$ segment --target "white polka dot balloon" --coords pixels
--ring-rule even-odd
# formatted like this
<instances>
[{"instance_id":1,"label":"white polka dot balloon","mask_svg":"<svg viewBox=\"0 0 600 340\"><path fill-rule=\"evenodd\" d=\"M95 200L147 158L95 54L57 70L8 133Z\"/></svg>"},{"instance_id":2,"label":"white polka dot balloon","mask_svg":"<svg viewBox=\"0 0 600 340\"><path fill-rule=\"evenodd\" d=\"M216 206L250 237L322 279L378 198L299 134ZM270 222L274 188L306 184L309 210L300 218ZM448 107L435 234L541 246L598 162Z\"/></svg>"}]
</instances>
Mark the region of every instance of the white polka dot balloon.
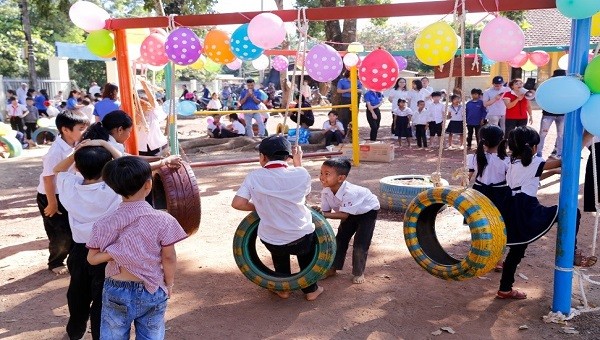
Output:
<instances>
[{"instance_id":1,"label":"white polka dot balloon","mask_svg":"<svg viewBox=\"0 0 600 340\"><path fill-rule=\"evenodd\" d=\"M169 60L165 52L165 47L166 37L159 33L152 33L143 41L140 50L141 58L148 64L154 66L161 66L166 64Z\"/></svg>"},{"instance_id":2,"label":"white polka dot balloon","mask_svg":"<svg viewBox=\"0 0 600 340\"><path fill-rule=\"evenodd\" d=\"M377 49L368 54L362 62L359 68L359 79L366 88L377 91L383 91L394 86L395 83L399 76L399 72L397 63L393 56L388 52L382 49Z\"/></svg>"},{"instance_id":3,"label":"white polka dot balloon","mask_svg":"<svg viewBox=\"0 0 600 340\"><path fill-rule=\"evenodd\" d=\"M191 29L184 27L176 29L170 33L166 40L165 49L167 57L175 63L183 66L190 65L197 61L202 52L202 46L199 38Z\"/></svg>"},{"instance_id":4,"label":"white polka dot balloon","mask_svg":"<svg viewBox=\"0 0 600 340\"><path fill-rule=\"evenodd\" d=\"M321 82L326 82L331 81L338 77L343 69L343 63L339 53L330 46L325 44L319 44L312 47L306 56L305 65L307 72L314 80Z\"/></svg>"}]
</instances>

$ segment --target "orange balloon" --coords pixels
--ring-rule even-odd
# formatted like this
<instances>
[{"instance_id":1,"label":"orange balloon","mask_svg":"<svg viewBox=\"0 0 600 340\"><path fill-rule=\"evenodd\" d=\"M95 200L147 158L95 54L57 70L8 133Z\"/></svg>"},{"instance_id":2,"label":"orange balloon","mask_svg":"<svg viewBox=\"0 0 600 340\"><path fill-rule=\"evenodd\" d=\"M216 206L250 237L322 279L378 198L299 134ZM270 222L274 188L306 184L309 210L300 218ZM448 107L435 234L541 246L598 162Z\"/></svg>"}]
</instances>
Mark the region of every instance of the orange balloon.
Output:
<instances>
[{"instance_id":1,"label":"orange balloon","mask_svg":"<svg viewBox=\"0 0 600 340\"><path fill-rule=\"evenodd\" d=\"M213 61L219 64L227 64L232 62L236 59L235 55L231 52L230 47L230 39L229 35L225 32L220 30L211 30L206 36L204 42L204 54Z\"/></svg>"}]
</instances>

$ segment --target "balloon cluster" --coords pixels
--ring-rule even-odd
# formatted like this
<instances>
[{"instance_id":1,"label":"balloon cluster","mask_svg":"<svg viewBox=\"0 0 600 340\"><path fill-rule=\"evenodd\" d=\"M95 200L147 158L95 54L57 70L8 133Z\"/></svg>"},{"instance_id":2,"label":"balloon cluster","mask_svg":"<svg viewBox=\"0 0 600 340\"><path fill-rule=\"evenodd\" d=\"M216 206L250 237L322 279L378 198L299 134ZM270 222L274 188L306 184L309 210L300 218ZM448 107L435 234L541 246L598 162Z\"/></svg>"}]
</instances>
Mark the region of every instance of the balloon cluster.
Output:
<instances>
[{"instance_id":1,"label":"balloon cluster","mask_svg":"<svg viewBox=\"0 0 600 340\"><path fill-rule=\"evenodd\" d=\"M508 62L511 67L516 68L521 68L525 71L532 71L549 63L550 59L550 55L546 52L541 50L537 50L530 53L523 51L520 52Z\"/></svg>"},{"instance_id":2,"label":"balloon cluster","mask_svg":"<svg viewBox=\"0 0 600 340\"><path fill-rule=\"evenodd\" d=\"M77 1L69 8L69 16L72 22L78 27L89 33L86 39L86 45L90 51L95 55L102 58L108 58L113 56L115 51L114 36L111 31L104 29L105 21L110 18L108 12L99 6L89 1Z\"/></svg>"}]
</instances>

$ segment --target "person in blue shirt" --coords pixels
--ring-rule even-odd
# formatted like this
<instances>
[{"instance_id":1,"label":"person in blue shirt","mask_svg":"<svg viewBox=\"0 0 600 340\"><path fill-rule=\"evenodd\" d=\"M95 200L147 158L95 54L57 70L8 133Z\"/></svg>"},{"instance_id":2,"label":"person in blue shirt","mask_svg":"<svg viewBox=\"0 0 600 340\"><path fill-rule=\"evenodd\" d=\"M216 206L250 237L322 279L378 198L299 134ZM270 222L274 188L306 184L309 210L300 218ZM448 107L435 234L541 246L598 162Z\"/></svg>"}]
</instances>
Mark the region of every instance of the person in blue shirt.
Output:
<instances>
[{"instance_id":1,"label":"person in blue shirt","mask_svg":"<svg viewBox=\"0 0 600 340\"><path fill-rule=\"evenodd\" d=\"M345 70L342 77L337 84L337 93L341 94L341 100L340 105L347 105L351 104L351 92L350 71ZM351 112L350 108L343 108L339 110L339 120L342 124L344 128L344 131L348 132L348 125L351 121ZM357 79L358 97L358 102L360 102L360 95L362 90L362 86L361 82Z\"/></svg>"},{"instance_id":2,"label":"person in blue shirt","mask_svg":"<svg viewBox=\"0 0 600 340\"><path fill-rule=\"evenodd\" d=\"M78 104L78 99L79 99L81 95L79 91L75 90L71 90L68 97L66 104L66 109L78 112L80 111L78 110L84 106L82 104Z\"/></svg>"},{"instance_id":3,"label":"person in blue shirt","mask_svg":"<svg viewBox=\"0 0 600 340\"><path fill-rule=\"evenodd\" d=\"M40 90L37 96L35 96L34 100L34 104L35 106L38 110L40 117L44 116L48 117L47 110L46 102L50 101L49 100L49 97L46 89L40 89Z\"/></svg>"},{"instance_id":4,"label":"person in blue shirt","mask_svg":"<svg viewBox=\"0 0 600 340\"><path fill-rule=\"evenodd\" d=\"M252 79L248 79L246 82L247 88L243 90L240 94L240 105L242 110L259 110L259 104L261 101L260 97L261 95L259 90L255 88L255 81ZM250 137L254 137L254 133L252 127L252 119L254 119L258 126L258 132L259 136L264 136L265 132L265 128L263 118L260 112L254 112L252 113L244 113L244 117L246 125L246 135Z\"/></svg>"},{"instance_id":5,"label":"person in blue shirt","mask_svg":"<svg viewBox=\"0 0 600 340\"><path fill-rule=\"evenodd\" d=\"M367 120L371 129L370 132L370 141L376 141L381 119L381 114L379 108L383 102L383 94L380 92L370 90L365 93L364 99L366 104L367 110L366 112Z\"/></svg>"},{"instance_id":6,"label":"person in blue shirt","mask_svg":"<svg viewBox=\"0 0 600 340\"><path fill-rule=\"evenodd\" d=\"M102 97L103 99L97 102L94 107L93 115L96 116L96 122L101 122L106 115L111 112L119 109L119 104L117 103L118 91L118 86L111 83L107 83L103 89Z\"/></svg>"},{"instance_id":7,"label":"person in blue shirt","mask_svg":"<svg viewBox=\"0 0 600 340\"><path fill-rule=\"evenodd\" d=\"M481 98L483 94L482 89L475 88L471 90L472 101L467 102L466 107L466 118L468 131L467 140L467 146L470 151L472 144L473 133L475 133L476 141L478 145L479 142L479 132L480 128L484 125L484 121L487 115L487 110L482 101Z\"/></svg>"}]
</instances>

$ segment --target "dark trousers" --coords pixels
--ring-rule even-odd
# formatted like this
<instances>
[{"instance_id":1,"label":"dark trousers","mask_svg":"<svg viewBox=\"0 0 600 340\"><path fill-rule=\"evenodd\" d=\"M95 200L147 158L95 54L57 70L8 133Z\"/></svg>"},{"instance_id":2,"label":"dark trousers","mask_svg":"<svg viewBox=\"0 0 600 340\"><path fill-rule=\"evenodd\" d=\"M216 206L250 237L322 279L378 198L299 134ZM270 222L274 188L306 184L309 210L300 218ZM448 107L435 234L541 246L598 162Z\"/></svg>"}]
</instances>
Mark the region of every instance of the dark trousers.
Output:
<instances>
[{"instance_id":1,"label":"dark trousers","mask_svg":"<svg viewBox=\"0 0 600 340\"><path fill-rule=\"evenodd\" d=\"M50 270L64 265L64 260L66 259L72 244L72 237L69 225L67 212L60 202L57 194L56 197L58 204L58 210L61 214L58 213L51 217L45 217L44 210L48 205L48 201L45 194L37 193L37 201L38 207L42 216L44 226L49 242L49 252L48 267Z\"/></svg>"},{"instance_id":2,"label":"dark trousers","mask_svg":"<svg viewBox=\"0 0 600 340\"><path fill-rule=\"evenodd\" d=\"M528 121L527 119L506 119L505 124L505 138L509 138L508 137L509 132L513 130L517 127L520 126L526 126Z\"/></svg>"},{"instance_id":3,"label":"dark trousers","mask_svg":"<svg viewBox=\"0 0 600 340\"><path fill-rule=\"evenodd\" d=\"M372 210L364 214L358 215L350 215L340 223L336 237L337 250L332 268L338 270L343 269L344 263L350 240L354 234L352 261L352 275L359 276L363 274L365 269L368 252L373 234L377 217L378 210Z\"/></svg>"},{"instance_id":4,"label":"dark trousers","mask_svg":"<svg viewBox=\"0 0 600 340\"><path fill-rule=\"evenodd\" d=\"M244 136L245 135L241 135L229 130L224 128L219 129L218 127L217 129L213 130L213 134L215 138L228 138Z\"/></svg>"},{"instance_id":5,"label":"dark trousers","mask_svg":"<svg viewBox=\"0 0 600 340\"><path fill-rule=\"evenodd\" d=\"M265 246L271 253L274 268L276 273L287 276L291 275L290 255L296 255L297 257L300 269L302 270L310 266L316 252L315 241L315 233L313 232L297 240L285 245L272 245L261 240ZM318 289L318 285L316 283L302 289L302 292L306 294L314 292Z\"/></svg>"},{"instance_id":6,"label":"dark trousers","mask_svg":"<svg viewBox=\"0 0 600 340\"><path fill-rule=\"evenodd\" d=\"M34 131L37 129L37 123L35 122L32 123L25 123L26 127L27 127L26 132L26 138L30 140Z\"/></svg>"},{"instance_id":7,"label":"dark trousers","mask_svg":"<svg viewBox=\"0 0 600 340\"><path fill-rule=\"evenodd\" d=\"M102 303L102 293L105 275L105 269L106 263L98 265L90 265L87 261L88 250L84 244L80 243L73 243L67 262L67 266L70 274L70 280L67 295L68 309L70 314L66 330L70 339L80 339L86 334L88 317L90 319L92 335L93 339L100 339L100 327Z\"/></svg>"},{"instance_id":8,"label":"dark trousers","mask_svg":"<svg viewBox=\"0 0 600 340\"><path fill-rule=\"evenodd\" d=\"M334 142L338 143L338 144L343 142L344 137L343 133L337 130L335 131L327 130L324 135L326 143L325 145L328 146L332 144Z\"/></svg>"},{"instance_id":9,"label":"dark trousers","mask_svg":"<svg viewBox=\"0 0 600 340\"><path fill-rule=\"evenodd\" d=\"M515 280L515 273L518 265L521 261L525 254L528 244L518 245L509 246L509 251L504 262L500 284L499 291L511 291L513 284Z\"/></svg>"},{"instance_id":10,"label":"dark trousers","mask_svg":"<svg viewBox=\"0 0 600 340\"><path fill-rule=\"evenodd\" d=\"M481 126L479 125L467 125L468 132L467 139L467 144L468 148L471 148L472 144L473 132L475 135L476 141L478 144L479 140L479 131Z\"/></svg>"},{"instance_id":11,"label":"dark trousers","mask_svg":"<svg viewBox=\"0 0 600 340\"><path fill-rule=\"evenodd\" d=\"M338 118L339 120L342 124L344 128L344 133L348 134L348 125L351 121L351 109L349 108L343 108L338 111ZM351 98L341 97L340 105L350 105L351 103Z\"/></svg>"},{"instance_id":12,"label":"dark trousers","mask_svg":"<svg viewBox=\"0 0 600 340\"><path fill-rule=\"evenodd\" d=\"M12 116L11 118L10 116L10 121L11 129L14 130L24 133L25 133L23 119L20 117L16 117Z\"/></svg>"},{"instance_id":13,"label":"dark trousers","mask_svg":"<svg viewBox=\"0 0 600 340\"><path fill-rule=\"evenodd\" d=\"M420 147L424 146L426 149L427 145L426 129L426 125L419 124L417 125L416 126L416 139L418 147Z\"/></svg>"},{"instance_id":14,"label":"dark trousers","mask_svg":"<svg viewBox=\"0 0 600 340\"><path fill-rule=\"evenodd\" d=\"M376 141L379 127L380 127L381 115L379 108L378 108L373 109L373 110L377 118L373 118L373 114L367 109L366 113L368 122L371 130L370 131L370 140L372 141Z\"/></svg>"}]
</instances>

